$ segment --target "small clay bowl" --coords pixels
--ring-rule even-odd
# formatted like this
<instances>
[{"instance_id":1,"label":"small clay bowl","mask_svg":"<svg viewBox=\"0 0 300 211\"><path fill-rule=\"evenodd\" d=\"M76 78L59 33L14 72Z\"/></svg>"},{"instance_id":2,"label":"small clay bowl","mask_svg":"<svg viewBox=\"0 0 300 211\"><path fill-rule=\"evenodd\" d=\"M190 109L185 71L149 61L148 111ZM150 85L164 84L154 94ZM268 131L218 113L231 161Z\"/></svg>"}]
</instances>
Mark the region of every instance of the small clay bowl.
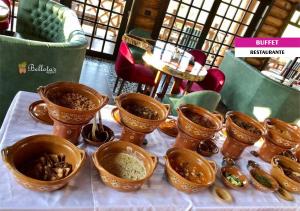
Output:
<instances>
[{"instance_id":1,"label":"small clay bowl","mask_svg":"<svg viewBox=\"0 0 300 211\"><path fill-rule=\"evenodd\" d=\"M246 176L240 171L238 167L234 166L226 166L221 168L221 176L223 183L228 187L237 190L245 190L249 186L249 182ZM242 185L243 186L238 186L231 183L226 177L226 173L228 173L236 177L241 181Z\"/></svg>"},{"instance_id":2,"label":"small clay bowl","mask_svg":"<svg viewBox=\"0 0 300 211\"><path fill-rule=\"evenodd\" d=\"M78 148L66 139L57 136L51 135L34 135L23 139L17 142L13 145L5 148L1 150L2 158L4 162L17 181L19 183L26 188L36 191L53 191L61 188L65 186L78 173L84 162L86 157L85 151ZM44 154L45 153L64 154L66 161L72 165L72 172L67 176L61 179L52 181L45 181L36 179L28 176L24 174L22 169L27 163L32 161Z\"/></svg>"},{"instance_id":3,"label":"small clay bowl","mask_svg":"<svg viewBox=\"0 0 300 211\"><path fill-rule=\"evenodd\" d=\"M287 201L294 201L295 199L293 195L289 192L281 187L279 187L279 188L275 193L281 198Z\"/></svg>"},{"instance_id":4,"label":"small clay bowl","mask_svg":"<svg viewBox=\"0 0 300 211\"><path fill-rule=\"evenodd\" d=\"M279 155L272 158L271 163L272 165L271 174L278 182L283 188L290 192L300 193L300 183L292 179L286 175L280 165L287 167L300 174L300 163L297 162L289 158L284 156Z\"/></svg>"},{"instance_id":5,"label":"small clay bowl","mask_svg":"<svg viewBox=\"0 0 300 211\"><path fill-rule=\"evenodd\" d=\"M112 109L111 114L111 115L116 122L117 123L120 125L123 125L121 121L119 110L116 106L115 108Z\"/></svg>"},{"instance_id":6,"label":"small clay bowl","mask_svg":"<svg viewBox=\"0 0 300 211\"><path fill-rule=\"evenodd\" d=\"M114 132L108 127L104 125L103 126L104 131L107 131L108 135L109 136L105 139L107 140L100 140L95 141L91 139L91 135L93 124L88 124L84 126L81 132L81 134L83 138L84 141L89 144L95 146L101 146L103 143L111 141L114 139ZM99 125L98 123L97 125Z\"/></svg>"},{"instance_id":7,"label":"small clay bowl","mask_svg":"<svg viewBox=\"0 0 300 211\"><path fill-rule=\"evenodd\" d=\"M176 123L176 120L172 118L170 118L168 117L164 122L159 125L158 129L164 133L172 137L176 137L178 135L178 131Z\"/></svg>"},{"instance_id":8,"label":"small clay bowl","mask_svg":"<svg viewBox=\"0 0 300 211\"><path fill-rule=\"evenodd\" d=\"M219 152L219 148L218 147L214 142L213 140L209 139L207 140L201 141L197 149L197 152L203 156L209 157L213 155L218 153Z\"/></svg>"},{"instance_id":9,"label":"small clay bowl","mask_svg":"<svg viewBox=\"0 0 300 211\"><path fill-rule=\"evenodd\" d=\"M50 117L48 113L48 111L46 103L42 100L40 100L33 102L29 107L29 112L30 114L34 119L39 121L45 124L52 125L53 125L54 122L53 121Z\"/></svg>"},{"instance_id":10,"label":"small clay bowl","mask_svg":"<svg viewBox=\"0 0 300 211\"><path fill-rule=\"evenodd\" d=\"M263 192L274 192L278 190L279 186L279 185L275 179L269 174L265 172L265 171L258 167L256 167L249 169L250 175L250 177L251 181L255 188ZM268 187L262 184L252 175L257 174L262 176L266 178L267 178L271 185L271 187Z\"/></svg>"},{"instance_id":11,"label":"small clay bowl","mask_svg":"<svg viewBox=\"0 0 300 211\"><path fill-rule=\"evenodd\" d=\"M104 144L99 147L96 152L92 155L92 159L96 168L97 169L104 184L110 187L119 191L129 192L130 191L135 191L139 189L146 181L150 179L157 165L158 159L157 157L138 146L134 144L129 142L119 141L113 141ZM120 153L124 153L133 156L142 162L146 170L146 174L144 178L137 180L128 179L117 176L110 171L110 169L106 169L104 164L110 161L110 155L114 155Z\"/></svg>"},{"instance_id":12,"label":"small clay bowl","mask_svg":"<svg viewBox=\"0 0 300 211\"><path fill-rule=\"evenodd\" d=\"M165 167L165 172L167 177L170 184L180 191L186 192L188 193L197 192L210 186L215 182L215 175L217 170L215 162L207 160L197 153L188 149L180 148L175 147L168 150L165 157L166 162ZM192 181L187 178L182 176L179 171L181 163L185 163L186 165L183 171L191 173L194 171L201 175L198 181Z\"/></svg>"},{"instance_id":13,"label":"small clay bowl","mask_svg":"<svg viewBox=\"0 0 300 211\"><path fill-rule=\"evenodd\" d=\"M218 201L227 203L231 203L233 202L233 198L229 191L224 188L218 186L214 186L212 191L214 196Z\"/></svg>"}]
</instances>

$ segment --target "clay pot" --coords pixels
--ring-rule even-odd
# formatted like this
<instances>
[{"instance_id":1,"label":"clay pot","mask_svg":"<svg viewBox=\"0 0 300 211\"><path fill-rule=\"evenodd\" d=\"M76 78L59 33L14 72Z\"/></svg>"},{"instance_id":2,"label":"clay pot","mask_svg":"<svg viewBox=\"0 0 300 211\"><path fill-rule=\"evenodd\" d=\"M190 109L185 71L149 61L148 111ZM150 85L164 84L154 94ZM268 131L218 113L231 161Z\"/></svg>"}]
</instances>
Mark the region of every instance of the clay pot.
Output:
<instances>
[{"instance_id":1,"label":"clay pot","mask_svg":"<svg viewBox=\"0 0 300 211\"><path fill-rule=\"evenodd\" d=\"M187 134L178 126L178 134L175 141L174 147L190 149L191 150L196 151L201 141L200 139L196 139L192 137Z\"/></svg>"},{"instance_id":2,"label":"clay pot","mask_svg":"<svg viewBox=\"0 0 300 211\"><path fill-rule=\"evenodd\" d=\"M17 142L13 145L5 148L1 150L2 158L4 162L15 178L17 182L24 186L26 188L36 191L53 191L59 189L63 187L76 175L83 164L86 156L85 151L80 149L75 146L70 142L60 137L51 135L34 135L23 139ZM66 162L70 163L72 166L72 171L69 175L64 178L58 180L50 181L44 181L32 178L22 173L22 168L28 163L44 154L45 153L52 153L57 154L61 153L65 155Z\"/></svg>"},{"instance_id":3,"label":"clay pot","mask_svg":"<svg viewBox=\"0 0 300 211\"><path fill-rule=\"evenodd\" d=\"M222 129L222 123L220 119L219 114L214 114L203 108L202 107L190 104L184 104L186 105L182 105L177 109L178 115L178 119L177 123L180 128L187 134L192 137L201 140L205 140L211 138L215 135L215 133ZM186 117L184 113L189 113L187 112L192 112L197 114L207 119L212 125L213 126L209 128L196 123L195 123L187 117Z\"/></svg>"},{"instance_id":4,"label":"clay pot","mask_svg":"<svg viewBox=\"0 0 300 211\"><path fill-rule=\"evenodd\" d=\"M259 167L256 163L252 161L248 161L248 168L250 173L250 177L251 181L255 188L263 192L274 192L278 190L279 189L279 185L275 179L269 174ZM265 186L265 185L260 183L254 176L256 174L266 178L270 183L271 186L269 187ZM250 164L253 163L255 164Z\"/></svg>"},{"instance_id":5,"label":"clay pot","mask_svg":"<svg viewBox=\"0 0 300 211\"><path fill-rule=\"evenodd\" d=\"M94 116L96 112L106 105L108 101L108 97L100 94L95 90L87 86L81 84L70 82L56 82L38 88L38 92L39 94L46 104L48 109L49 115L54 121L54 134L62 137L67 139L76 144L77 144L81 129L81 126L89 122ZM76 93L81 95L85 97L91 101L96 106L90 110L76 110L53 103L65 93Z\"/></svg>"},{"instance_id":6,"label":"clay pot","mask_svg":"<svg viewBox=\"0 0 300 211\"><path fill-rule=\"evenodd\" d=\"M286 147L280 146L272 142L274 141L266 135L264 138L264 141L261 147L260 148L258 153L260 158L265 161L269 163L270 163L272 158L277 155L284 152L290 148Z\"/></svg>"},{"instance_id":7,"label":"clay pot","mask_svg":"<svg viewBox=\"0 0 300 211\"><path fill-rule=\"evenodd\" d=\"M99 172L101 178L104 183L108 186L114 189L121 191L126 191L126 192L138 190L152 175L157 165L158 160L157 157L148 152L140 147L139 147L132 143L121 141L115 141L109 142L104 144L100 146L96 152L92 156L93 162ZM137 180L132 180L118 177L113 174L103 167L104 163L108 162L109 156L110 154L114 154L117 153L125 153L135 157L143 163L146 170L146 175L143 179Z\"/></svg>"},{"instance_id":8,"label":"clay pot","mask_svg":"<svg viewBox=\"0 0 300 211\"><path fill-rule=\"evenodd\" d=\"M119 110L121 121L124 125L130 128L135 131L143 133L150 133L158 127L161 123L165 121L168 115L170 108L170 107L163 104L153 98L149 97L149 96L137 93L124 93L115 98L115 100L116 104L119 109ZM144 118L142 118L131 113L124 109L124 106L126 106L126 104L134 104L149 108L150 109L158 113L158 118L157 120L153 120Z\"/></svg>"},{"instance_id":9,"label":"clay pot","mask_svg":"<svg viewBox=\"0 0 300 211\"><path fill-rule=\"evenodd\" d=\"M267 130L267 134L273 142L277 145L282 147L292 149L290 148L296 147L297 144L300 144L300 135L298 131L298 128L278 119L274 118L269 118L264 121L265 126Z\"/></svg>"},{"instance_id":10,"label":"clay pot","mask_svg":"<svg viewBox=\"0 0 300 211\"><path fill-rule=\"evenodd\" d=\"M253 145L251 144L247 144L239 141L228 135L226 138L225 142L224 142L221 150L222 154L226 157L228 157L235 160L238 159L246 147Z\"/></svg>"},{"instance_id":11,"label":"clay pot","mask_svg":"<svg viewBox=\"0 0 300 211\"><path fill-rule=\"evenodd\" d=\"M189 193L193 192L197 192L212 185L215 181L215 175L217 170L215 162L207 160L200 155L193 151L187 149L179 148L172 148L167 151L165 158L166 162L165 167L165 172L168 179L169 183L177 189L181 191ZM193 171L200 173L201 171L201 175L196 181L187 179L188 178L181 176L175 169L182 163L186 163L185 170L190 173Z\"/></svg>"},{"instance_id":12,"label":"clay pot","mask_svg":"<svg viewBox=\"0 0 300 211\"><path fill-rule=\"evenodd\" d=\"M293 192L300 193L300 183L294 180L287 176L279 165L279 164L289 168L298 173L299 175L300 171L300 164L297 162L287 157L278 155L272 158L271 163L272 165L271 174L277 181L282 187L288 191Z\"/></svg>"},{"instance_id":13,"label":"clay pot","mask_svg":"<svg viewBox=\"0 0 300 211\"><path fill-rule=\"evenodd\" d=\"M125 126L123 126L123 129L121 134L120 141L130 142L139 146L141 146L143 144L146 134L144 133L137 132Z\"/></svg>"},{"instance_id":14,"label":"clay pot","mask_svg":"<svg viewBox=\"0 0 300 211\"><path fill-rule=\"evenodd\" d=\"M114 132L108 127L104 125L103 126L104 132L105 130L108 134L108 137L106 137L106 140L98 140L96 141L92 140L91 136L93 124L88 124L83 127L81 133L82 136L84 141L89 144L95 146L100 146L105 143L113 140L114 138ZM98 123L97 125L99 125Z\"/></svg>"},{"instance_id":15,"label":"clay pot","mask_svg":"<svg viewBox=\"0 0 300 211\"><path fill-rule=\"evenodd\" d=\"M251 117L243 113L239 112L233 112L231 111L226 113L226 130L227 134L237 140L246 144L253 144L257 141L266 133L264 127L259 122L255 120ZM259 134L254 133L250 131L238 126L232 119L233 118L237 118L246 123L251 125L251 126L256 128L259 132Z\"/></svg>"}]
</instances>

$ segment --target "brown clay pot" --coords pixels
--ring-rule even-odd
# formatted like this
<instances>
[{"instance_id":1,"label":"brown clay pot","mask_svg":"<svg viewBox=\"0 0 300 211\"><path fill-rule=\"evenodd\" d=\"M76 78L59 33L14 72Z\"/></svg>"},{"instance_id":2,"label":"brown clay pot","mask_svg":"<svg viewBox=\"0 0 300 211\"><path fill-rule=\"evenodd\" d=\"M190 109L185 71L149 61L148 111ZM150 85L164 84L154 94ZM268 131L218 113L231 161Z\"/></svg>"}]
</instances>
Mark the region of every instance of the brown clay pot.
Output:
<instances>
[{"instance_id":1,"label":"brown clay pot","mask_svg":"<svg viewBox=\"0 0 300 211\"><path fill-rule=\"evenodd\" d=\"M253 145L251 144L247 144L239 141L228 135L226 138L225 142L223 144L221 151L224 156L227 157L231 158L235 160L238 159L246 147Z\"/></svg>"},{"instance_id":2,"label":"brown clay pot","mask_svg":"<svg viewBox=\"0 0 300 211\"><path fill-rule=\"evenodd\" d=\"M100 94L95 90L87 86L81 84L70 82L56 82L38 88L38 92L39 94L46 104L48 109L49 115L54 121L54 134L62 137L67 139L76 144L81 130L81 126L89 122L94 116L96 112L106 105L108 101L108 97ZM77 110L55 104L53 101L58 97L67 92L80 94L90 100L95 104L95 108L91 110Z\"/></svg>"},{"instance_id":3,"label":"brown clay pot","mask_svg":"<svg viewBox=\"0 0 300 211\"><path fill-rule=\"evenodd\" d=\"M177 109L178 115L178 119L177 123L180 128L187 134L195 139L204 140L211 138L215 135L215 133L222 129L222 123L220 119L219 114L215 114L210 112L202 107L190 104L184 104L186 105L182 105ZM193 112L207 119L213 126L210 128L205 127L199 124L195 123L185 116L184 112Z\"/></svg>"},{"instance_id":4,"label":"brown clay pot","mask_svg":"<svg viewBox=\"0 0 300 211\"><path fill-rule=\"evenodd\" d=\"M150 133L158 127L161 123L165 121L168 115L170 108L170 107L163 104L153 98L143 94L135 93L124 93L115 98L115 100L116 104L119 109L120 117L123 124L135 131L143 133ZM129 103L132 103L149 108L150 109L157 112L159 117L157 120L154 120L142 118L131 113L124 109L124 106Z\"/></svg>"},{"instance_id":5,"label":"brown clay pot","mask_svg":"<svg viewBox=\"0 0 300 211\"><path fill-rule=\"evenodd\" d=\"M52 135L34 135L23 139L17 142L13 145L5 148L1 150L2 158L4 162L15 178L17 182L26 188L36 191L53 191L61 188L65 186L78 172L85 160L86 155L84 150L78 148L70 142L60 137ZM50 181L45 181L32 178L23 174L21 168L33 159L37 158L45 153L49 153L50 152L55 154L64 153L66 161L72 165L72 172L66 177L58 180Z\"/></svg>"},{"instance_id":6,"label":"brown clay pot","mask_svg":"<svg viewBox=\"0 0 300 211\"><path fill-rule=\"evenodd\" d=\"M251 117L243 113L234 111L234 112L231 111L226 113L226 131L228 135L237 140L246 144L253 144L257 141L266 133L264 128L262 124L255 120ZM256 134L238 126L232 119L233 118L237 118L246 123L251 125L260 131L260 134Z\"/></svg>"},{"instance_id":7,"label":"brown clay pot","mask_svg":"<svg viewBox=\"0 0 300 211\"><path fill-rule=\"evenodd\" d=\"M209 161L204 158L200 155L195 152L188 149L176 148L172 148L167 151L165 158L166 162L165 167L165 173L168 179L169 183L177 189L181 191L189 193L201 191L201 190L210 186L215 182L215 175L217 170L216 165L214 161ZM190 174L192 171L201 172L201 177L196 181L189 180L188 178L182 176L175 170L176 166L180 166L180 163L188 163L185 167Z\"/></svg>"},{"instance_id":8,"label":"brown clay pot","mask_svg":"<svg viewBox=\"0 0 300 211\"><path fill-rule=\"evenodd\" d=\"M221 176L223 183L228 187L237 190L245 190L249 186L249 182L247 178L240 170L237 166L226 166L221 168ZM243 185L241 186L237 186L231 183L226 177L226 173L228 173L236 177L240 180Z\"/></svg>"},{"instance_id":9,"label":"brown clay pot","mask_svg":"<svg viewBox=\"0 0 300 211\"><path fill-rule=\"evenodd\" d=\"M92 155L92 159L98 171L103 182L108 186L119 191L124 191L126 192L138 190L152 175L157 165L158 160L156 156L155 156L138 146L132 143L121 141L113 141L104 144L100 146L96 152ZM117 153L125 153L134 156L138 159L142 161L146 170L146 176L139 180L134 180L122 178L112 174L109 170L104 168L103 165L106 161L107 163L110 154L115 154Z\"/></svg>"},{"instance_id":10,"label":"brown clay pot","mask_svg":"<svg viewBox=\"0 0 300 211\"><path fill-rule=\"evenodd\" d=\"M271 174L277 181L282 187L288 191L293 192L300 193L300 183L292 179L286 175L280 166L281 165L291 169L299 174L300 172L300 164L297 162L287 157L278 155L272 158L271 163L272 165Z\"/></svg>"},{"instance_id":11,"label":"brown clay pot","mask_svg":"<svg viewBox=\"0 0 300 211\"><path fill-rule=\"evenodd\" d=\"M198 144L197 152L203 156L208 157L212 156L213 155L218 153L219 152L219 148L218 147L215 143L213 139L207 139L209 140L200 141L199 146Z\"/></svg>"},{"instance_id":12,"label":"brown clay pot","mask_svg":"<svg viewBox=\"0 0 300 211\"><path fill-rule=\"evenodd\" d=\"M93 125L94 124L86 124L82 129L81 134L83 139L86 143L94 146L98 146L98 147L105 143L113 140L114 138L114 133L110 128L105 125L103 125L103 129L108 133L108 137L107 135L106 140L92 140L91 136ZM99 124L96 125L99 126Z\"/></svg>"},{"instance_id":13,"label":"brown clay pot","mask_svg":"<svg viewBox=\"0 0 300 211\"><path fill-rule=\"evenodd\" d=\"M258 153L260 158L265 161L269 163L270 163L272 158L277 155L289 149L289 147L286 147L280 146L274 143L272 139L266 135L264 138L264 141L261 147L260 148Z\"/></svg>"},{"instance_id":14,"label":"brown clay pot","mask_svg":"<svg viewBox=\"0 0 300 211\"><path fill-rule=\"evenodd\" d=\"M174 147L190 149L191 150L196 151L201 141L202 140L194 138L185 133L178 125L178 134L175 141Z\"/></svg>"},{"instance_id":15,"label":"brown clay pot","mask_svg":"<svg viewBox=\"0 0 300 211\"><path fill-rule=\"evenodd\" d=\"M137 132L125 126L123 126L123 129L121 134L120 141L130 142L139 146L141 146L143 144L146 134L144 133Z\"/></svg>"},{"instance_id":16,"label":"brown clay pot","mask_svg":"<svg viewBox=\"0 0 300 211\"><path fill-rule=\"evenodd\" d=\"M300 144L300 134L297 127L275 118L269 118L264 121L265 126L267 130L267 134L273 142L274 143L279 146L286 148L291 148L296 147L297 144Z\"/></svg>"}]
</instances>

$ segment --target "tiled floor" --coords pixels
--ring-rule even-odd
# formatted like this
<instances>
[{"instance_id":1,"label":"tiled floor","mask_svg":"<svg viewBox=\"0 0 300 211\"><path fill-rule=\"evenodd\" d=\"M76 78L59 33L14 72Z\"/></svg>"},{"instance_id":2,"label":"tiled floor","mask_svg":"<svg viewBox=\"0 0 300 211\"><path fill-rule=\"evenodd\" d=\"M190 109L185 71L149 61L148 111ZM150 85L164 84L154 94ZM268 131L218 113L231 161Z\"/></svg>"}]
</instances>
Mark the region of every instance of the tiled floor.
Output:
<instances>
[{"instance_id":1,"label":"tiled floor","mask_svg":"<svg viewBox=\"0 0 300 211\"><path fill-rule=\"evenodd\" d=\"M81 74L80 81L80 82L93 88L102 94L106 95L110 98L109 104L114 104L113 92L112 91L115 81L116 77L114 67L114 62L112 61L101 59L97 59L89 57L87 57L84 62ZM131 92L136 90L136 84L131 85L127 83L124 87L124 92ZM227 113L227 109L224 105L221 101L219 105L216 110L223 114Z\"/></svg>"}]
</instances>

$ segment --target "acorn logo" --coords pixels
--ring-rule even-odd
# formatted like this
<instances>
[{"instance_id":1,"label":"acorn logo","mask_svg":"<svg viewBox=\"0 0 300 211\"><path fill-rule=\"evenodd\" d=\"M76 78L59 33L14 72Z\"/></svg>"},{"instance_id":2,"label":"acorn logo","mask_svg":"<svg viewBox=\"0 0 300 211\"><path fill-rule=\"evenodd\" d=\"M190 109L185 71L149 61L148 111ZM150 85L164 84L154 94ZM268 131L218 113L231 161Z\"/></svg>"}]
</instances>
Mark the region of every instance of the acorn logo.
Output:
<instances>
[{"instance_id":1,"label":"acorn logo","mask_svg":"<svg viewBox=\"0 0 300 211\"><path fill-rule=\"evenodd\" d=\"M23 62L18 65L19 69L19 74L25 74L27 70L27 62L23 61L25 62Z\"/></svg>"}]
</instances>

